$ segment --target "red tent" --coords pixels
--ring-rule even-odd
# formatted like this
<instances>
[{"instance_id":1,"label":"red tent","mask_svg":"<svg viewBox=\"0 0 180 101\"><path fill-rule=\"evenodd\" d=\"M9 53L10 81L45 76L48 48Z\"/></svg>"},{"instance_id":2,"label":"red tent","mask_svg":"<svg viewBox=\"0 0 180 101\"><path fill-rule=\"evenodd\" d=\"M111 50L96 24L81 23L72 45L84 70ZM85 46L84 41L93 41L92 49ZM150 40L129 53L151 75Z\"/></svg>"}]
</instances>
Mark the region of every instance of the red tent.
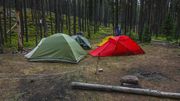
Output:
<instances>
[{"instance_id":1,"label":"red tent","mask_svg":"<svg viewBox=\"0 0 180 101\"><path fill-rule=\"evenodd\" d=\"M93 56L103 56L101 57L105 56L103 57L108 56L112 56L127 55L132 55L143 54L145 53L137 43L127 36L123 35L121 36L117 36L109 39L105 44L100 47L99 47L94 50L90 51L90 54Z\"/></svg>"}]
</instances>

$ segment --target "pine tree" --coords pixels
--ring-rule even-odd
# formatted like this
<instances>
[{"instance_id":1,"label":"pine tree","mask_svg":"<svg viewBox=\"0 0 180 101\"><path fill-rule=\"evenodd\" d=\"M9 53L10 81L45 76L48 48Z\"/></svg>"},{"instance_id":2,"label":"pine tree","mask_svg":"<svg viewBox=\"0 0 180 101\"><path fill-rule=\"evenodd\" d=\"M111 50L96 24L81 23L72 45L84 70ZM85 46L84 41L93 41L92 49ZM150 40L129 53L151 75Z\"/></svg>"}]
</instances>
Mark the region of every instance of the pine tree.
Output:
<instances>
[{"instance_id":1,"label":"pine tree","mask_svg":"<svg viewBox=\"0 0 180 101\"><path fill-rule=\"evenodd\" d=\"M143 37L142 41L146 43L150 43L151 41L151 33L149 29L148 25L145 25L143 34L142 37L143 35L142 39Z\"/></svg>"},{"instance_id":2,"label":"pine tree","mask_svg":"<svg viewBox=\"0 0 180 101\"><path fill-rule=\"evenodd\" d=\"M171 41L172 39L173 34L174 36L174 25L172 17L169 15L168 15L165 20L162 26L162 34L166 35L166 37L167 41Z\"/></svg>"}]
</instances>

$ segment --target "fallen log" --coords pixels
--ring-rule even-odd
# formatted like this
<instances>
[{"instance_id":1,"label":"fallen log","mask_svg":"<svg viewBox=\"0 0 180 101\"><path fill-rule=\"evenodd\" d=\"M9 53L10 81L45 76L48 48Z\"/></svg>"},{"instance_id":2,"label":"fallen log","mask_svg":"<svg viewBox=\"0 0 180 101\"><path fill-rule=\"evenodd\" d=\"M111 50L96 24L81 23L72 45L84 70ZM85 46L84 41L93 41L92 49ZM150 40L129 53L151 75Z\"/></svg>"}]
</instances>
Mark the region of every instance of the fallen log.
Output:
<instances>
[{"instance_id":1,"label":"fallen log","mask_svg":"<svg viewBox=\"0 0 180 101\"><path fill-rule=\"evenodd\" d=\"M156 90L148 89L135 88L131 88L119 86L104 85L96 84L83 83L79 82L72 82L71 84L72 88L79 89L93 90L104 91L116 92L127 93L142 95L152 96L159 97L169 98L180 99L180 93L165 92Z\"/></svg>"}]
</instances>

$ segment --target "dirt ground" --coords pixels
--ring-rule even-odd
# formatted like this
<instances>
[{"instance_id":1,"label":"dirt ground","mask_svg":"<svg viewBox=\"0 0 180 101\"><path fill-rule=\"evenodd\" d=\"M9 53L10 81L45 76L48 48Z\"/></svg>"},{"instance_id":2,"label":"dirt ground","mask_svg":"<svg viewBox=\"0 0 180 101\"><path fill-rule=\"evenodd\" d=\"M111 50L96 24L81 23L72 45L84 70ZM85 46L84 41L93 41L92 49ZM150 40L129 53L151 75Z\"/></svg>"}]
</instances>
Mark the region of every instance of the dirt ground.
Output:
<instances>
[{"instance_id":1,"label":"dirt ground","mask_svg":"<svg viewBox=\"0 0 180 101\"><path fill-rule=\"evenodd\" d=\"M91 91L79 90L75 90L70 87L70 83L73 81L78 81L83 82L105 84L116 85L120 85L120 78L125 75L136 75L140 80L140 85L144 88L148 88L172 92L180 92L180 48L176 48L163 46L155 44L151 45L141 45L147 54L143 55L129 56L109 57L104 57L99 60L94 57L88 56L78 64L61 63L33 62L29 62L24 58L22 54L12 54L10 51L4 54L0 54L0 101L173 101L176 99L169 99L153 97L137 95L129 94L106 92ZM99 68L103 68L103 72L95 76L95 72L97 65Z\"/></svg>"}]
</instances>

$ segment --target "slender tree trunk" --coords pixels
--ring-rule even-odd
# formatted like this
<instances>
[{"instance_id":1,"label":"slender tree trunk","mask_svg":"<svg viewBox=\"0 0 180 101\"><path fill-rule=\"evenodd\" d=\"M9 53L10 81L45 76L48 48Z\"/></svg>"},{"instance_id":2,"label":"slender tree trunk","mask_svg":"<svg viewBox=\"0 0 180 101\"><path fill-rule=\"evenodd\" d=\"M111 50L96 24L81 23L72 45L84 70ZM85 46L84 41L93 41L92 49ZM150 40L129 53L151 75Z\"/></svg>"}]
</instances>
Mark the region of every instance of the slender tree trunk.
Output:
<instances>
[{"instance_id":1,"label":"slender tree trunk","mask_svg":"<svg viewBox=\"0 0 180 101\"><path fill-rule=\"evenodd\" d=\"M27 8L26 1L27 0L23 0L24 10L24 20L25 30L25 34L26 42L30 41L29 40L28 35L28 31L27 18L27 12L26 8L27 10L26 6Z\"/></svg>"},{"instance_id":2,"label":"slender tree trunk","mask_svg":"<svg viewBox=\"0 0 180 101\"><path fill-rule=\"evenodd\" d=\"M126 0L125 5L125 25L124 23L125 27L125 31L124 33L126 36L127 30L127 11L128 13L127 8L127 0Z\"/></svg>"},{"instance_id":3,"label":"slender tree trunk","mask_svg":"<svg viewBox=\"0 0 180 101\"><path fill-rule=\"evenodd\" d=\"M142 34L143 36L142 32L143 34L144 22L144 0L141 0L141 6L140 10L139 23L139 30L138 31L139 35L139 39L142 43Z\"/></svg>"},{"instance_id":4,"label":"slender tree trunk","mask_svg":"<svg viewBox=\"0 0 180 101\"><path fill-rule=\"evenodd\" d=\"M81 9L82 11L81 6L81 1L80 0L76 1L78 2L77 5L78 11L77 9L78 15L78 25L79 31L83 30L81 28Z\"/></svg>"},{"instance_id":5,"label":"slender tree trunk","mask_svg":"<svg viewBox=\"0 0 180 101\"><path fill-rule=\"evenodd\" d=\"M51 34L53 34L53 21L52 14L52 10L51 6L52 4L50 0L48 0L49 2L48 1L49 5L49 10L50 22Z\"/></svg>"},{"instance_id":6,"label":"slender tree trunk","mask_svg":"<svg viewBox=\"0 0 180 101\"><path fill-rule=\"evenodd\" d=\"M112 14L113 12L112 17L112 22L113 30L113 34L115 34L115 12L114 5L114 1L112 1Z\"/></svg>"},{"instance_id":7,"label":"slender tree trunk","mask_svg":"<svg viewBox=\"0 0 180 101\"><path fill-rule=\"evenodd\" d=\"M68 31L71 36L71 17L70 19L71 15L71 2L69 1L67 1L68 5Z\"/></svg>"},{"instance_id":8,"label":"slender tree trunk","mask_svg":"<svg viewBox=\"0 0 180 101\"><path fill-rule=\"evenodd\" d=\"M179 30L180 22L180 11L178 11L177 22L177 30L176 35L177 33L176 37L177 35L177 40L176 40L180 47L180 28ZM180 9L180 8L179 7L179 9Z\"/></svg>"},{"instance_id":9,"label":"slender tree trunk","mask_svg":"<svg viewBox=\"0 0 180 101\"><path fill-rule=\"evenodd\" d=\"M21 7L20 11L19 15L20 13L20 18L21 32L22 42L24 45L24 19L23 10L22 1L20 1L20 9Z\"/></svg>"},{"instance_id":10,"label":"slender tree trunk","mask_svg":"<svg viewBox=\"0 0 180 101\"><path fill-rule=\"evenodd\" d=\"M20 14L21 12L16 10L16 18L17 22L18 34L18 51L23 51L23 42L22 39L23 41L22 36L21 23Z\"/></svg>"},{"instance_id":11,"label":"slender tree trunk","mask_svg":"<svg viewBox=\"0 0 180 101\"><path fill-rule=\"evenodd\" d=\"M118 5L119 7L118 3L118 0L116 0L116 20L115 25L118 26L119 18L119 13L118 15L119 11L118 8L119 10Z\"/></svg>"},{"instance_id":12,"label":"slender tree trunk","mask_svg":"<svg viewBox=\"0 0 180 101\"><path fill-rule=\"evenodd\" d=\"M3 41L2 43L3 39L2 41L3 37L3 33L1 20L1 11L0 14L0 54L3 53Z\"/></svg>"},{"instance_id":13,"label":"slender tree trunk","mask_svg":"<svg viewBox=\"0 0 180 101\"><path fill-rule=\"evenodd\" d=\"M74 18L73 20L74 20L73 26L74 34L76 34L76 0L74 0L73 4L74 6L74 16L73 14Z\"/></svg>"},{"instance_id":14,"label":"slender tree trunk","mask_svg":"<svg viewBox=\"0 0 180 101\"><path fill-rule=\"evenodd\" d=\"M36 43L36 47L38 43L39 28L38 25L39 22L37 17L38 15L37 16L37 11L32 12L36 14L33 15L35 16L35 20L33 21L35 21L34 25L35 23L36 33L35 39Z\"/></svg>"},{"instance_id":15,"label":"slender tree trunk","mask_svg":"<svg viewBox=\"0 0 180 101\"><path fill-rule=\"evenodd\" d=\"M12 42L11 36L12 32L11 29L12 17L11 12L12 14L11 9L11 5L9 1L9 12L8 10L9 14L9 29L10 29L9 33L9 37L10 45ZM7 33L8 35L8 32Z\"/></svg>"},{"instance_id":16,"label":"slender tree trunk","mask_svg":"<svg viewBox=\"0 0 180 101\"><path fill-rule=\"evenodd\" d=\"M64 30L64 21L63 8L64 2L63 1L59 1L61 2L59 3L61 7L60 8L60 25L61 29L60 32L63 32Z\"/></svg>"},{"instance_id":17,"label":"slender tree trunk","mask_svg":"<svg viewBox=\"0 0 180 101\"><path fill-rule=\"evenodd\" d=\"M3 0L3 14L4 26L3 25L4 32L4 36L3 34L4 38L2 38L6 41L4 42L7 42L7 38L6 29L7 24L6 26L6 2L7 1Z\"/></svg>"}]
</instances>

